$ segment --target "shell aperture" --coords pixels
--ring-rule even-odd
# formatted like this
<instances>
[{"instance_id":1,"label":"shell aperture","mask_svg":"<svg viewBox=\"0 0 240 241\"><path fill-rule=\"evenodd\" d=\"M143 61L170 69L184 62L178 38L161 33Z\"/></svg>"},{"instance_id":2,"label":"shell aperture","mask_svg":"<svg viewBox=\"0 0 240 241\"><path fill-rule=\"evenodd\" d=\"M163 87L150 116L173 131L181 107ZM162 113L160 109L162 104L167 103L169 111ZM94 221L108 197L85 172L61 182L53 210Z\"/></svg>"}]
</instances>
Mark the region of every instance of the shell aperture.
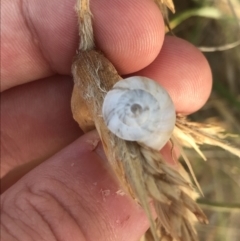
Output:
<instances>
[{"instance_id":1,"label":"shell aperture","mask_svg":"<svg viewBox=\"0 0 240 241\"><path fill-rule=\"evenodd\" d=\"M170 138L175 124L176 118L175 109L172 101L166 90L156 82L146 77L135 76L118 81L107 94L104 100L102 110L103 114L103 118L109 130L122 139L130 141L136 141L150 147L151 148L159 150L163 147Z\"/></svg>"}]
</instances>

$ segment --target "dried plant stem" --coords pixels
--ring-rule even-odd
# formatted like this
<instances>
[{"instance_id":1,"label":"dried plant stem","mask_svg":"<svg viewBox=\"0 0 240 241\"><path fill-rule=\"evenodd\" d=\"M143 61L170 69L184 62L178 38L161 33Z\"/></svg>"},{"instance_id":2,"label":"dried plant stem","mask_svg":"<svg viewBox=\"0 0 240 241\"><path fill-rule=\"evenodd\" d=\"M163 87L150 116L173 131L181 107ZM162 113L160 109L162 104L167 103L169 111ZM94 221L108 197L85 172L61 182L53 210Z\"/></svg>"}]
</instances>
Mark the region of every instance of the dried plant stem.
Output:
<instances>
[{"instance_id":1,"label":"dried plant stem","mask_svg":"<svg viewBox=\"0 0 240 241\"><path fill-rule=\"evenodd\" d=\"M96 127L101 138L105 152L112 167L126 191L135 199L139 201L149 218L153 237L155 241L157 241L159 234L156 229L161 230L161 235L167 237L178 240L197 240L190 213L193 212L200 221L206 222L206 218L196 204L187 194L192 192L190 185L178 172L167 165L162 158L159 152L140 145L135 142L128 142L118 138L109 131L103 120L101 111L104 98L106 94L112 87L115 83L121 79L114 67L101 53L91 50L93 47L93 35L91 23L91 16L88 0L83 1L77 0L77 10L79 18L81 41L79 52L75 58L72 67L72 71L74 78L74 87L71 104L74 118L85 131L89 130ZM153 200L158 216L158 220L156 224L153 220L148 201L150 196Z\"/></svg>"},{"instance_id":2,"label":"dried plant stem","mask_svg":"<svg viewBox=\"0 0 240 241\"><path fill-rule=\"evenodd\" d=\"M76 11L78 15L79 29L79 34L81 39L80 42L79 46L79 50L83 51L90 50L94 48L94 39L92 23L92 15L90 9L90 5L89 0L77 0Z\"/></svg>"},{"instance_id":3,"label":"dried plant stem","mask_svg":"<svg viewBox=\"0 0 240 241\"><path fill-rule=\"evenodd\" d=\"M168 11L169 8L173 14L174 12L175 14L175 8L172 0L154 0L156 4L159 8L163 16L165 24L167 28L166 32L167 31L168 31L173 35L175 34L172 31L170 24L168 14L169 16Z\"/></svg>"},{"instance_id":4,"label":"dried plant stem","mask_svg":"<svg viewBox=\"0 0 240 241\"><path fill-rule=\"evenodd\" d=\"M83 52L79 52L74 61L72 69L75 84L72 99L72 108L74 117L81 126L85 126L87 121L82 118L79 114L83 110L89 112L84 116L89 116L93 120L101 138L105 152L111 165L123 186L129 194L141 204L149 218L154 239L158 241L158 233L156 227L168 236L180 240L197 240L196 234L193 225L193 213L198 220L205 223L207 222L205 216L191 197L193 192L190 183L183 178L180 174L166 163L161 156L160 152L138 144L139 143L125 141L115 136L109 131L104 122L101 114L103 101L106 94L112 87L115 83L121 79L117 72L110 62L100 53L96 51L87 51ZM150 196L153 200L158 216L157 226L153 220L148 201ZM187 193L191 193L189 197Z\"/></svg>"}]
</instances>

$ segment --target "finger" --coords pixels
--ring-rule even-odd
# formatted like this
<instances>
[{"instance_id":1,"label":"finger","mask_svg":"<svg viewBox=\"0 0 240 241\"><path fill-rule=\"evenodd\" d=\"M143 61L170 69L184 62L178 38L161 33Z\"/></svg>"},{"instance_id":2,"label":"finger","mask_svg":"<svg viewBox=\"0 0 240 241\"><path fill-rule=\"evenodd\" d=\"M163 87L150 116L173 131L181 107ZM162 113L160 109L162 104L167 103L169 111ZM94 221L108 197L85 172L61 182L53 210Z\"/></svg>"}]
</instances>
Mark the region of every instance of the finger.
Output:
<instances>
[{"instance_id":1,"label":"finger","mask_svg":"<svg viewBox=\"0 0 240 241\"><path fill-rule=\"evenodd\" d=\"M32 83L14 88L2 93L1 100L1 125L2 129L1 134L1 178L9 171L18 166L31 161L39 163L52 155L70 143L82 134L81 130L72 117L70 106L71 94L73 85L70 77L64 76L56 76L43 80L36 81Z\"/></svg>"},{"instance_id":2,"label":"finger","mask_svg":"<svg viewBox=\"0 0 240 241\"><path fill-rule=\"evenodd\" d=\"M102 0L92 4L92 8L95 21L94 22L94 32L96 35L96 40L99 47L113 63L121 75L122 74L131 73L143 68L152 62L157 56L163 43L165 31L163 19L160 11L156 4L152 1L146 0L138 1L140 0L125 0L121 1L115 0L110 1L106 0ZM104 9L109 13L107 14L99 9ZM102 21L97 21L98 18Z\"/></svg>"},{"instance_id":3,"label":"finger","mask_svg":"<svg viewBox=\"0 0 240 241\"><path fill-rule=\"evenodd\" d=\"M104 241L109 240L113 241L128 240L138 240L148 227L148 222L146 217L141 208L130 198L126 195L121 194L120 189L115 178L109 170L108 164L102 160L102 149L96 148L99 138L94 131L89 134L85 135L45 162L36 168L20 180L2 195L1 207L2 213L1 222L3 226L2 231L2 236L6 238L6 230L8 230L8 235L16 236L24 240L41 240L41 236L50 241L55 240L67 240L76 241L93 240Z\"/></svg>"},{"instance_id":4,"label":"finger","mask_svg":"<svg viewBox=\"0 0 240 241\"><path fill-rule=\"evenodd\" d=\"M44 0L40 1L36 0L32 1L11 1L3 1L2 7L3 11L2 46L2 90L24 83L49 76L54 73L65 74L70 74L70 68L72 60L77 48L78 37L77 28L77 18L74 10L75 0L52 1ZM99 48L106 54L121 73L129 73L140 69L148 65L156 57L160 50L163 41L164 31L164 27L162 17L158 8L153 1L147 0L121 0L123 1L114 0L110 1L106 0L98 1L91 1L91 6L94 18L94 30L96 42Z\"/></svg>"},{"instance_id":5,"label":"finger","mask_svg":"<svg viewBox=\"0 0 240 241\"><path fill-rule=\"evenodd\" d=\"M184 113L190 113L196 111L204 105L210 95L212 84L212 77L209 65L206 59L198 49L186 41L179 38L167 36L160 53L153 63L152 63L144 69L138 72L137 74L149 77L159 82L164 87L167 89L174 102L177 112Z\"/></svg>"}]
</instances>

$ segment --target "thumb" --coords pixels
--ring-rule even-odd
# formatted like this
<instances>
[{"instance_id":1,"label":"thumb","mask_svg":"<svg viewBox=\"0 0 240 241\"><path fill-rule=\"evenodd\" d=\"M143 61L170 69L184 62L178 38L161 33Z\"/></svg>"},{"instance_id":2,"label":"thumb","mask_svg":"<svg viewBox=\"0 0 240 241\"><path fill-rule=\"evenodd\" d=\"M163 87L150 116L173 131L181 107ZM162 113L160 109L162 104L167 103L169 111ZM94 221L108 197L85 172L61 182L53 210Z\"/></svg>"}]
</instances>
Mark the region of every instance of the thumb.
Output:
<instances>
[{"instance_id":1,"label":"thumb","mask_svg":"<svg viewBox=\"0 0 240 241\"><path fill-rule=\"evenodd\" d=\"M114 240L138 240L148 227L148 221L143 211L131 198L126 195L119 195L120 188L107 163L104 159L103 151L99 144L99 138L96 132L94 131L83 136L27 174L10 188L1 195L1 208L2 214L1 221L1 226L3 240L46 240L50 241L55 240L87 241L96 240L101 241Z\"/></svg>"}]
</instances>

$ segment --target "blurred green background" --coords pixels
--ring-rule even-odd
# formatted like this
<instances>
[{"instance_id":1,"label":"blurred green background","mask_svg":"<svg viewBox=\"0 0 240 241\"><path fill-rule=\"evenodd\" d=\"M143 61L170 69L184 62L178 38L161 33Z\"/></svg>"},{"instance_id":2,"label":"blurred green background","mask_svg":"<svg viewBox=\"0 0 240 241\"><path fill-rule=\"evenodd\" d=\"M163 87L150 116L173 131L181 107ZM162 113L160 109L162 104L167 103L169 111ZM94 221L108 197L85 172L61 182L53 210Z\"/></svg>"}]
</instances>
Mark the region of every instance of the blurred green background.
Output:
<instances>
[{"instance_id":1,"label":"blurred green background","mask_svg":"<svg viewBox=\"0 0 240 241\"><path fill-rule=\"evenodd\" d=\"M174 0L176 10L176 14L169 14L170 25L174 34L179 37L185 39L199 47L204 47L204 54L208 60L212 70L213 76L213 90L210 98L206 105L198 112L190 116L191 120L199 122L212 123L217 123L222 126L229 132L240 135L240 27L240 0ZM205 196L200 198L198 202L208 216L210 225L198 225L197 227L201 241L240 241L240 159L219 148L204 146L200 149L202 149L208 160L205 162L192 150L186 148L186 152L191 162L194 170ZM231 143L240 148L240 138L231 139Z\"/></svg>"}]
</instances>

